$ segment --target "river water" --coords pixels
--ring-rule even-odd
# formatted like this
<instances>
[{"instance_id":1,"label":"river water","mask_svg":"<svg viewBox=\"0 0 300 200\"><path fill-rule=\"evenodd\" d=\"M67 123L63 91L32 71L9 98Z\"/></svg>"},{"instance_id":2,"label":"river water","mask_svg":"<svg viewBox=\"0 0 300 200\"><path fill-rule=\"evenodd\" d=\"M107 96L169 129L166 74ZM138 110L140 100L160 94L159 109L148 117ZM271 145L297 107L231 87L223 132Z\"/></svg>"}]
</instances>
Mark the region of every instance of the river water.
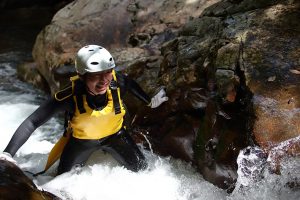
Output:
<instances>
[{"instance_id":1,"label":"river water","mask_svg":"<svg viewBox=\"0 0 300 200\"><path fill-rule=\"evenodd\" d=\"M168 157L161 157L143 149L149 164L148 169L137 173L129 171L118 164L110 155L100 152L94 153L84 168L71 171L56 177L54 176L57 163L45 174L34 178L28 175L40 189L46 190L64 199L85 200L136 200L210 200L214 199L218 200L227 199L233 200L248 199L262 199L267 200L282 199L300 200L300 161L297 157L283 160L281 175L271 174L263 162L250 162L256 159L256 154L251 152L247 157L249 162L240 162L240 170L246 168L252 172L245 176L240 174L236 188L231 195L204 180L200 174L188 163ZM48 98L47 94L34 88L30 85L18 80L16 74L16 68L18 64L31 59L30 49L31 42L25 43L26 48L8 48L0 50L0 123L1 131L0 152L4 149L15 131L22 121L36 109L41 102ZM62 121L59 116L55 116L45 124L36 130L30 138L19 150L14 158L20 167L25 171L37 172L43 169L49 152L62 133ZM259 177L255 173L258 169L261 173ZM245 157L241 151L240 160Z\"/></svg>"}]
</instances>

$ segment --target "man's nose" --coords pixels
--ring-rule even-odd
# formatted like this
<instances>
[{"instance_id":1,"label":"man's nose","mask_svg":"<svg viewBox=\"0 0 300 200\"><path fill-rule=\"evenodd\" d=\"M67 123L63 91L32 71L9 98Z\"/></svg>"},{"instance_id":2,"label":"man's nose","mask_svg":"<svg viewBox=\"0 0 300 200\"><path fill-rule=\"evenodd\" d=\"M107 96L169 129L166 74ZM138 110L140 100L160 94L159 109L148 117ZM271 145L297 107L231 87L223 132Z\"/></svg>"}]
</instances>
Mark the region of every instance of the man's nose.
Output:
<instances>
[{"instance_id":1,"label":"man's nose","mask_svg":"<svg viewBox=\"0 0 300 200\"><path fill-rule=\"evenodd\" d=\"M97 82L100 83L106 83L108 81L108 77L104 76L100 76L102 77L99 77Z\"/></svg>"}]
</instances>

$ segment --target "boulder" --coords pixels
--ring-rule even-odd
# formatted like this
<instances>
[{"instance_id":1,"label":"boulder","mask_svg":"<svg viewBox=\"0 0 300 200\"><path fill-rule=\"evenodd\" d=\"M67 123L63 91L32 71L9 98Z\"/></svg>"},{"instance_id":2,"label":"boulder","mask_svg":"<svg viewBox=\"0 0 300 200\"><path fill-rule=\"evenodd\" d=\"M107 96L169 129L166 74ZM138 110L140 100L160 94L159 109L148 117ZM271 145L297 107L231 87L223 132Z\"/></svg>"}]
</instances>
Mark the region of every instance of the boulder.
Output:
<instances>
[{"instance_id":1,"label":"boulder","mask_svg":"<svg viewBox=\"0 0 300 200\"><path fill-rule=\"evenodd\" d=\"M8 161L4 160L0 160L0 199L11 200L19 199L34 200L60 200L60 198L46 191L40 190L37 187L33 182L32 180L28 178L18 166Z\"/></svg>"},{"instance_id":2,"label":"boulder","mask_svg":"<svg viewBox=\"0 0 300 200\"><path fill-rule=\"evenodd\" d=\"M300 90L299 85L300 81L299 72L300 68L299 55L299 48L300 40L298 34L300 30L300 24L297 20L293 20L300 17L299 7L299 3L290 4L276 4L272 6L243 13L238 13L225 19L226 27L223 33L225 38L231 38L232 42L224 46L229 49L227 46L238 42L240 43L239 54L235 53L231 53L232 56L239 55L238 62L233 60L231 63L236 63L245 79L245 85L253 95L253 106L256 119L253 126L253 134L256 142L266 150L283 141L299 136L300 132L300 112L299 108ZM224 62L219 63L219 68L229 64ZM229 76L228 79L233 79Z\"/></svg>"},{"instance_id":3,"label":"boulder","mask_svg":"<svg viewBox=\"0 0 300 200\"><path fill-rule=\"evenodd\" d=\"M159 49L161 44L175 37L176 33L181 26L187 22L190 18L199 16L203 9L218 1L212 0L203 2L193 1L188 2L184 1L152 1L140 0L142 1L116 0L112 1L106 0L100 2L95 0L83 0L72 2L56 13L52 20L52 22L41 31L36 40L33 50L33 57L38 66L38 70L46 79L53 93L65 85L65 81L59 79L55 79L56 69L62 66L68 66L71 72L74 67L74 60L76 52L84 45L91 44L96 44L101 45L108 49L114 57L117 65L130 67L130 64L138 58L142 59L149 56L158 56L160 53ZM157 75L155 72L150 78L155 79ZM68 71L65 76L65 80L70 73ZM129 54L128 52L134 52L134 55ZM159 68L159 63L155 65ZM142 50L136 51L138 49Z\"/></svg>"}]
</instances>

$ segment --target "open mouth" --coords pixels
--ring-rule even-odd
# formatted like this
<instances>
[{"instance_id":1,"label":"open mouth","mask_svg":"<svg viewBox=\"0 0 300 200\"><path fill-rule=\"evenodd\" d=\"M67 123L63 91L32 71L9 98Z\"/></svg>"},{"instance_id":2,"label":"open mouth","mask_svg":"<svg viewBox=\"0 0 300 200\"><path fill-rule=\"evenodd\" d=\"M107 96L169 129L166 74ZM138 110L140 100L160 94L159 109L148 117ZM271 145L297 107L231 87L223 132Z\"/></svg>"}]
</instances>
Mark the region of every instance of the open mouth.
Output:
<instances>
[{"instance_id":1,"label":"open mouth","mask_svg":"<svg viewBox=\"0 0 300 200\"><path fill-rule=\"evenodd\" d=\"M109 84L108 82L101 84L97 84L96 87L97 92L98 91L102 91L106 90Z\"/></svg>"},{"instance_id":2,"label":"open mouth","mask_svg":"<svg viewBox=\"0 0 300 200\"><path fill-rule=\"evenodd\" d=\"M107 87L109 83L107 82L103 83L101 83L96 85L96 88L100 88Z\"/></svg>"}]
</instances>

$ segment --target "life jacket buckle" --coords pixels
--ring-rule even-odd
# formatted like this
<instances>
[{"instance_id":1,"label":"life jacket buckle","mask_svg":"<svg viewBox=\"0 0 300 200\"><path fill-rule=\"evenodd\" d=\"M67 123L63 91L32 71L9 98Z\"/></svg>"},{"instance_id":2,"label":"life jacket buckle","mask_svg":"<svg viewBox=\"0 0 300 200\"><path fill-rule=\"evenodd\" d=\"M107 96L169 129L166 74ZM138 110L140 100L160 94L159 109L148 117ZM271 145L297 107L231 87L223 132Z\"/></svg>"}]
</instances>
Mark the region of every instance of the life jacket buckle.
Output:
<instances>
[{"instance_id":1,"label":"life jacket buckle","mask_svg":"<svg viewBox=\"0 0 300 200\"><path fill-rule=\"evenodd\" d=\"M110 84L110 88L113 90L117 90L118 86L116 81L112 80Z\"/></svg>"}]
</instances>

